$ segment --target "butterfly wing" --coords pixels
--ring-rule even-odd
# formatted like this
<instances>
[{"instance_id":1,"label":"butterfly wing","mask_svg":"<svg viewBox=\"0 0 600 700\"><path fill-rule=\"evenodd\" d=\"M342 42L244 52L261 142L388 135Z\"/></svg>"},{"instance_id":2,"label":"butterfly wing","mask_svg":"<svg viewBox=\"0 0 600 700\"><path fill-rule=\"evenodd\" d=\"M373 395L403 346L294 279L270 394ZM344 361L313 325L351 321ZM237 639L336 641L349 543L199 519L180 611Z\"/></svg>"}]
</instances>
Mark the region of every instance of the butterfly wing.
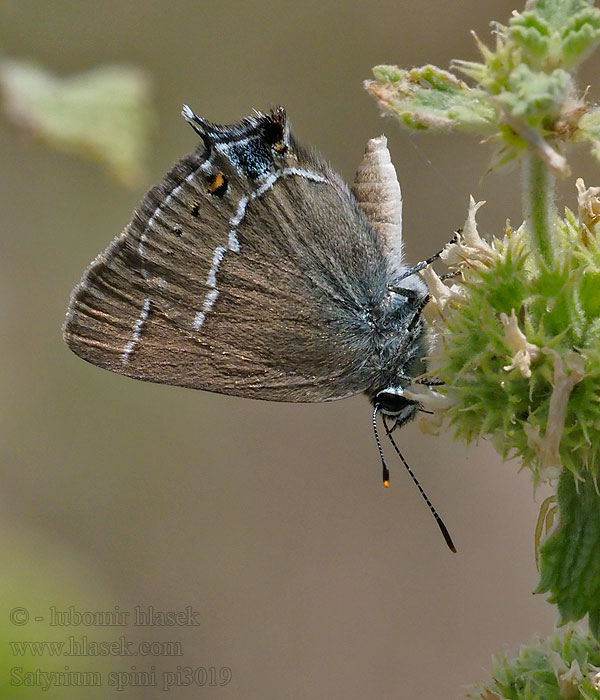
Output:
<instances>
[{"instance_id":1,"label":"butterfly wing","mask_svg":"<svg viewBox=\"0 0 600 700\"><path fill-rule=\"evenodd\" d=\"M320 158L303 150L289 134L282 109L225 127L210 124L190 113L186 115L203 139L204 147L182 159L156 188L151 189L123 233L92 263L73 292L64 331L65 340L75 353L101 367L135 378L255 398L288 401L321 401L345 397L367 389L373 382L379 361L372 317L387 291L386 261L382 248L345 185Z\"/></svg>"}]
</instances>

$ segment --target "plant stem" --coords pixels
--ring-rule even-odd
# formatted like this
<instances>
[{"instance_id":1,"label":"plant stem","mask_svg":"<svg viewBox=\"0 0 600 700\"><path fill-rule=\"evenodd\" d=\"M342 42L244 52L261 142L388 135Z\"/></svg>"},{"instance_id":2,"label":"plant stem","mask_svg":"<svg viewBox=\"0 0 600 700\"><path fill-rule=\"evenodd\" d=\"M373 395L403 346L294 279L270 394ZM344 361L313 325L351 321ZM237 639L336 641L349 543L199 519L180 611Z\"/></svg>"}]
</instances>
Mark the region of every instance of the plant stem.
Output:
<instances>
[{"instance_id":1,"label":"plant stem","mask_svg":"<svg viewBox=\"0 0 600 700\"><path fill-rule=\"evenodd\" d=\"M523 209L532 251L536 255L539 265L548 267L553 264L555 243L555 224L556 218L554 200L555 179L542 159L536 153L528 152L524 155L523 170Z\"/></svg>"}]
</instances>

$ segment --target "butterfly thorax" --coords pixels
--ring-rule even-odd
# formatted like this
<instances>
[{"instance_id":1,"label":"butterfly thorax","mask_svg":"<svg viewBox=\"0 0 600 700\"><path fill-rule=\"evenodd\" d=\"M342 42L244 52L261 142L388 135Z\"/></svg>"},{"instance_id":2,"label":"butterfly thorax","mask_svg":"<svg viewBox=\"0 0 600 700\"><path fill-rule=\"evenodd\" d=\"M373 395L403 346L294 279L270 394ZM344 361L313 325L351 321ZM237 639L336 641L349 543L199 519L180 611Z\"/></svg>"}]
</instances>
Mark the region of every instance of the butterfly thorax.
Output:
<instances>
[{"instance_id":1,"label":"butterfly thorax","mask_svg":"<svg viewBox=\"0 0 600 700\"><path fill-rule=\"evenodd\" d=\"M414 275L403 281L407 296L398 291L389 291L373 316L373 341L377 358L378 369L376 379L366 393L373 396L387 387L408 386L413 378L424 373L426 368L424 361L427 350L427 331L425 319L417 309L416 299L423 299L426 294L425 283Z\"/></svg>"}]
</instances>

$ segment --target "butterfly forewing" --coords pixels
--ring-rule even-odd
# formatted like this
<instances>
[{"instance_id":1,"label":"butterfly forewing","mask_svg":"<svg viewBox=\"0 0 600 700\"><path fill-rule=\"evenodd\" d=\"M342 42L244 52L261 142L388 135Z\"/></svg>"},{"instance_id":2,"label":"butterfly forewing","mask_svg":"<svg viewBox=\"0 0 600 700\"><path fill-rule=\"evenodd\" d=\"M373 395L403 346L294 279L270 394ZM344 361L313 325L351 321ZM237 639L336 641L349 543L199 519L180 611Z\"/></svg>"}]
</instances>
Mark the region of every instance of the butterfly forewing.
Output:
<instances>
[{"instance_id":1,"label":"butterfly forewing","mask_svg":"<svg viewBox=\"0 0 600 700\"><path fill-rule=\"evenodd\" d=\"M73 293L65 327L65 340L76 353L96 365L136 378L256 398L291 401L320 401L339 398L363 391L371 385L378 360L369 309L381 306L380 290L386 290L386 262L381 246L341 180L316 155L306 153L283 131L281 141L272 141L270 115L259 115L232 127L198 127L205 145L180 161L157 187L151 189L123 233L94 261Z\"/></svg>"}]
</instances>

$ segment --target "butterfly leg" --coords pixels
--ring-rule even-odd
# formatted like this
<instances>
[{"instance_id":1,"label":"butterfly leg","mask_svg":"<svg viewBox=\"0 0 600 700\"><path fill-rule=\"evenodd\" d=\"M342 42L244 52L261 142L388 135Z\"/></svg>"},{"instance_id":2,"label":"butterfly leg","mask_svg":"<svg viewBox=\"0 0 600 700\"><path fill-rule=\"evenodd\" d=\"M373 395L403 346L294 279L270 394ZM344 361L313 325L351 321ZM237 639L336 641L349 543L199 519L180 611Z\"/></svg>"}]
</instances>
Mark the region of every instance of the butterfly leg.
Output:
<instances>
[{"instance_id":1,"label":"butterfly leg","mask_svg":"<svg viewBox=\"0 0 600 700\"><path fill-rule=\"evenodd\" d=\"M399 282L417 273L437 260L441 255L445 248L445 247L434 254L425 260L420 262L409 268L398 278L395 281L395 283ZM457 232L455 234L449 243L454 243L457 239ZM388 288L393 291L396 291L395 285Z\"/></svg>"},{"instance_id":2,"label":"butterfly leg","mask_svg":"<svg viewBox=\"0 0 600 700\"><path fill-rule=\"evenodd\" d=\"M429 301L431 295L427 294L420 298L407 327L408 332L412 331L420 320L423 310Z\"/></svg>"},{"instance_id":3,"label":"butterfly leg","mask_svg":"<svg viewBox=\"0 0 600 700\"><path fill-rule=\"evenodd\" d=\"M411 288L399 286L394 285L388 285L388 290L395 293L399 294L405 297L410 304L415 305L419 305L423 297L422 293Z\"/></svg>"},{"instance_id":4,"label":"butterfly leg","mask_svg":"<svg viewBox=\"0 0 600 700\"><path fill-rule=\"evenodd\" d=\"M437 386L444 386L445 382L441 380L437 379L438 380L432 379L418 379L413 381L416 381L414 382L421 385L430 387Z\"/></svg>"}]
</instances>

